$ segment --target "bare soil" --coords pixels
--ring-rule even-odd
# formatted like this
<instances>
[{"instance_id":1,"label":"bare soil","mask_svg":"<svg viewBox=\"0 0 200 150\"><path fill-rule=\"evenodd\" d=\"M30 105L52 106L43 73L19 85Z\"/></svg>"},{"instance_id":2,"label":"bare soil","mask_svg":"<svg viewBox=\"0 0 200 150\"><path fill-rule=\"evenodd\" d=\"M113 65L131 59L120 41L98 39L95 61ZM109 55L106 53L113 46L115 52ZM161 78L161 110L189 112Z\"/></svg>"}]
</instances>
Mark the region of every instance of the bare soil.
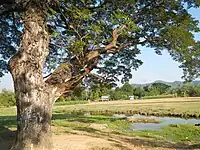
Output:
<instances>
[{"instance_id":1,"label":"bare soil","mask_svg":"<svg viewBox=\"0 0 200 150\"><path fill-rule=\"evenodd\" d=\"M53 134L54 150L174 150L178 148L176 145L172 145L166 142L157 141L143 138L143 139L135 137L131 137L120 135L106 133L106 134L99 135L87 133L83 131L76 131L69 133ZM9 150L12 144L13 144L13 140L5 140L0 142L0 150Z\"/></svg>"}]
</instances>

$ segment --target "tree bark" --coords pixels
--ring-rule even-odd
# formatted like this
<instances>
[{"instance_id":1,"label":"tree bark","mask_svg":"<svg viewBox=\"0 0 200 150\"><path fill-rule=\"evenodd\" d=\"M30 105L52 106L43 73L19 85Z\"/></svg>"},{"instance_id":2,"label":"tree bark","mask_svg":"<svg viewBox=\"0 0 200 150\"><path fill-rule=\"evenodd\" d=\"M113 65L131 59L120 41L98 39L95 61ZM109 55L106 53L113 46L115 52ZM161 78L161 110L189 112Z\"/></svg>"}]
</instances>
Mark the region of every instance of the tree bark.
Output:
<instances>
[{"instance_id":1,"label":"tree bark","mask_svg":"<svg viewBox=\"0 0 200 150\"><path fill-rule=\"evenodd\" d=\"M17 115L17 131L16 140L11 150L51 150L52 148L51 128L52 106L55 100L54 87L46 84L43 79L42 72L44 63L49 51L49 36L46 30L46 16L41 8L36 7L38 6L31 5L24 13L24 28L19 50L17 54L9 61L9 69L11 73L13 78L15 91L16 95Z\"/></svg>"}]
</instances>

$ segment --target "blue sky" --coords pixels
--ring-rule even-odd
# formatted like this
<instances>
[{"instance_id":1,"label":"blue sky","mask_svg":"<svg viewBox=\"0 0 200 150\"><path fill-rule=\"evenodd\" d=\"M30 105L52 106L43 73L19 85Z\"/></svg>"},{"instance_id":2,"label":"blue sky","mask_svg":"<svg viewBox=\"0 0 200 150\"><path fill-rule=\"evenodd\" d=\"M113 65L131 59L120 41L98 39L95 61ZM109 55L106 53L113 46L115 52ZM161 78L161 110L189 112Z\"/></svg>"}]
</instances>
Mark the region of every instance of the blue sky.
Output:
<instances>
[{"instance_id":1,"label":"blue sky","mask_svg":"<svg viewBox=\"0 0 200 150\"><path fill-rule=\"evenodd\" d=\"M183 74L182 69L181 69L177 66L181 65L177 62L173 61L168 52L164 50L161 56L154 53L154 50L150 48L143 48L141 52L141 55L137 58L139 58L144 62L142 66L136 71L133 71L132 73L133 77L130 81L130 83L147 83L152 82L156 80L173 81L177 81L177 80L181 81L182 80L181 77ZM198 9L190 9L189 11L192 15L195 18L199 20L200 20L200 8ZM198 40L200 40L200 33L195 33L195 38Z\"/></svg>"},{"instance_id":2,"label":"blue sky","mask_svg":"<svg viewBox=\"0 0 200 150\"><path fill-rule=\"evenodd\" d=\"M183 70L178 67L180 64L172 60L172 59L168 53L167 51L163 51L163 53L161 56L154 53L154 50L149 48L142 48L141 53L138 57L140 59L144 62L142 66L136 71L132 71L133 78L130 81L130 83L147 83L152 82L156 80L173 81L181 80L181 76L183 75L182 71ZM0 80L0 89L5 88L9 89L13 89L13 85L12 78L10 74L8 74L1 79ZM191 9L190 12L193 16L195 18L199 20L200 20L200 9ZM195 35L196 39L199 40L200 40L200 33L196 34Z\"/></svg>"},{"instance_id":3,"label":"blue sky","mask_svg":"<svg viewBox=\"0 0 200 150\"><path fill-rule=\"evenodd\" d=\"M162 55L159 55L155 54L154 50L149 48L144 48L143 50L142 48L141 54L138 58L142 60L143 61L143 65L136 71L133 71L132 73L133 77L130 81L130 83L147 83L152 82L156 80L173 81L177 80L181 80L182 72L182 70L178 67L180 64L174 61L173 61L171 57L167 51L163 51Z\"/></svg>"}]
</instances>

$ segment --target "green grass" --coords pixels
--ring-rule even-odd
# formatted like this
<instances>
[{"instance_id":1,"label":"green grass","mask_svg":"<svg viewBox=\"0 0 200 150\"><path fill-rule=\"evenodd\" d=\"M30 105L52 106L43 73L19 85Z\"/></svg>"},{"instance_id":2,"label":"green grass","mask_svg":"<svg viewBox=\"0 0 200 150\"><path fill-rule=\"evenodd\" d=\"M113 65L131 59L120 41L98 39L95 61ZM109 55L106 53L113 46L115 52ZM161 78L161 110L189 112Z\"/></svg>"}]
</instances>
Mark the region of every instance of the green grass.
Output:
<instances>
[{"instance_id":1,"label":"green grass","mask_svg":"<svg viewBox=\"0 0 200 150\"><path fill-rule=\"evenodd\" d=\"M136 135L141 137L145 137L157 139L176 142L178 143L185 142L190 142L195 143L199 142L200 134L200 128L196 126L187 124L178 124L180 125L172 126L166 126L164 127L160 130L153 130L135 131L128 134Z\"/></svg>"},{"instance_id":2,"label":"green grass","mask_svg":"<svg viewBox=\"0 0 200 150\"><path fill-rule=\"evenodd\" d=\"M169 137L171 137L174 141L179 142L184 141L188 141L192 142L193 141L198 142L200 138L200 128L197 126L192 125L180 124L181 125L173 126L175 127L169 126L164 127L162 131L161 132L163 136L167 139Z\"/></svg>"},{"instance_id":3,"label":"green grass","mask_svg":"<svg viewBox=\"0 0 200 150\"><path fill-rule=\"evenodd\" d=\"M106 124L108 128L113 133L131 136L135 136L149 138L157 139L166 141L181 142L191 142L195 143L199 141L200 135L200 129L198 126L181 124L172 126L172 125L164 127L160 130L150 130L134 131L130 129L131 123L126 119L121 119L110 116L95 115L90 117L87 117L82 114L66 114L63 113L59 114L55 114L54 116L53 125L56 126L64 127L72 130L85 131L91 133L97 133L100 131L99 130L91 128L89 125L93 123L98 124Z\"/></svg>"},{"instance_id":4,"label":"green grass","mask_svg":"<svg viewBox=\"0 0 200 150\"><path fill-rule=\"evenodd\" d=\"M136 137L140 137L153 139L166 141L171 142L182 143L187 142L194 143L198 143L200 136L200 128L196 126L192 125L187 125L183 124L177 125L171 126L173 125L163 127L161 130L150 130L134 131L130 129L131 123L126 119L121 119L110 116L95 115L90 117L87 117L83 115L79 114L80 115L74 114L55 114L55 117L53 121L52 121L54 126L56 126L65 127L68 131L72 131L74 130L79 131L83 131L94 134L101 133L102 131L90 127L90 124L106 124L110 132L114 134L121 135L131 136Z\"/></svg>"},{"instance_id":5,"label":"green grass","mask_svg":"<svg viewBox=\"0 0 200 150\"><path fill-rule=\"evenodd\" d=\"M154 113L157 115L161 115L170 113L174 114L178 113L179 114L185 113L194 115L199 115L200 110L199 109L200 103L199 99L183 99L183 101L177 100L169 100L170 101L153 100L137 101L133 102L127 101L123 101L108 103L86 104L74 105L70 105L55 106L53 112L52 124L54 133L70 133L76 131L86 132L90 134L107 136L111 134L117 135L119 136L123 135L132 137L145 138L151 139L158 140L165 142L184 144L189 142L194 144L199 143L200 132L200 128L196 126L192 125L173 125L164 127L160 130L152 131L147 130L143 131L134 131L130 130L131 122L126 119L122 118L123 119L113 117L111 114L114 113L138 112L143 113ZM11 130L16 129L16 123L15 119L16 111L15 106L10 108L0 108L0 141L2 140L9 139L10 137ZM91 124L99 124L106 125L106 129L100 129L91 127ZM87 112L91 112L95 114L91 116L85 116L84 113ZM109 114L111 111L110 116L104 115L98 115L102 113ZM151 144L155 145L155 142Z\"/></svg>"}]
</instances>

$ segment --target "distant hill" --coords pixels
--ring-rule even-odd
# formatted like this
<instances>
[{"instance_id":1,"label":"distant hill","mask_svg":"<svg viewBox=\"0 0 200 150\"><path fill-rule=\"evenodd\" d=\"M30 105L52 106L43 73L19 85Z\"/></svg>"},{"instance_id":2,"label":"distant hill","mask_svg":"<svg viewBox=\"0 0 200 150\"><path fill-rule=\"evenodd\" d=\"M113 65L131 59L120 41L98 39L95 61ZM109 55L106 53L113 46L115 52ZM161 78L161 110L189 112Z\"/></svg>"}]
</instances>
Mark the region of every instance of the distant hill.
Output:
<instances>
[{"instance_id":1,"label":"distant hill","mask_svg":"<svg viewBox=\"0 0 200 150\"><path fill-rule=\"evenodd\" d=\"M181 81L168 82L160 80L158 80L151 83L141 84L133 84L135 83L131 84L135 87L141 87L141 88L145 86L150 85L154 83L161 83L169 85L173 88L175 88L180 87L184 85L185 84ZM192 81L191 84L194 85L200 85L200 81L198 80L194 81Z\"/></svg>"}]
</instances>

